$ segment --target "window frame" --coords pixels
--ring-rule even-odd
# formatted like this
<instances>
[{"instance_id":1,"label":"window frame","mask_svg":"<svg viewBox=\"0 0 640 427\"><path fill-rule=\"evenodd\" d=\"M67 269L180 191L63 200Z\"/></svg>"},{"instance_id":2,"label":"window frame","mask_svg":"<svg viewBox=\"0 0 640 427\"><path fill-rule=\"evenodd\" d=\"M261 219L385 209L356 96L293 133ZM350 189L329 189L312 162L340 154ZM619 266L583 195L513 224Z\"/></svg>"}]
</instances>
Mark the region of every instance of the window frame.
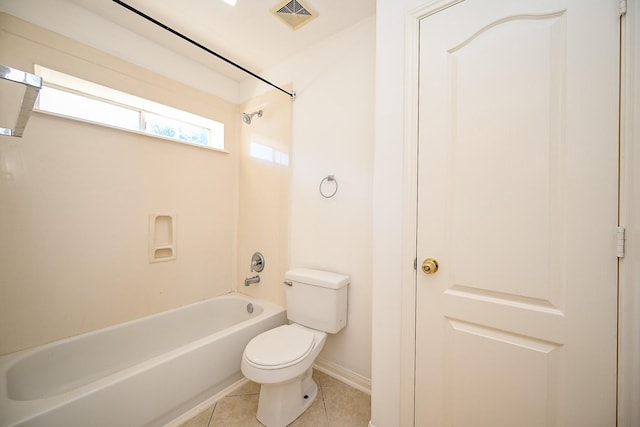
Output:
<instances>
[{"instance_id":1,"label":"window frame","mask_svg":"<svg viewBox=\"0 0 640 427\"><path fill-rule=\"evenodd\" d=\"M49 88L88 99L108 104L114 107L136 112L139 116L138 128L134 129L113 124L41 108L39 96L34 107L36 112L119 130L201 148L227 153L225 137L225 124L220 121L176 108L170 105L160 103L125 92L36 64L34 68L35 74L42 76L42 88L40 95ZM199 128L206 131L208 136L208 145L159 134L147 131L146 120L147 113L156 116L191 127Z\"/></svg>"}]
</instances>

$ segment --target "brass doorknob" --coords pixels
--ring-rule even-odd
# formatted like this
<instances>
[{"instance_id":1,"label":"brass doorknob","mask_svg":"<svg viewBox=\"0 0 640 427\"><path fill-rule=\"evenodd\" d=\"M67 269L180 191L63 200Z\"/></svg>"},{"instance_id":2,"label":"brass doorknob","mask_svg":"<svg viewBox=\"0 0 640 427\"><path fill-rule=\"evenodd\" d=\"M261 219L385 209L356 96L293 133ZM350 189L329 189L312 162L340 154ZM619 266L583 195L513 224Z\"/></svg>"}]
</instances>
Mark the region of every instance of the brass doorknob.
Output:
<instances>
[{"instance_id":1,"label":"brass doorknob","mask_svg":"<svg viewBox=\"0 0 640 427\"><path fill-rule=\"evenodd\" d=\"M432 274L438 271L438 264L436 260L432 258L427 258L423 261L422 265L422 269L425 274Z\"/></svg>"}]
</instances>

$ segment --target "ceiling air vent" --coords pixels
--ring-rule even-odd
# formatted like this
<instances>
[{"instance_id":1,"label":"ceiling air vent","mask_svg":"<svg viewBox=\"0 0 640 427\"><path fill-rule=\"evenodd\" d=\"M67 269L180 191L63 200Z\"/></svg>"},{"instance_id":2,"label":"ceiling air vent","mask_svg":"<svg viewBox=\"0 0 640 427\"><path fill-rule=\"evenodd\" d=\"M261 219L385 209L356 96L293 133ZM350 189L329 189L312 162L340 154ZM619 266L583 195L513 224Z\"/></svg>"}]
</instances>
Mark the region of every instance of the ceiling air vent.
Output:
<instances>
[{"instance_id":1,"label":"ceiling air vent","mask_svg":"<svg viewBox=\"0 0 640 427\"><path fill-rule=\"evenodd\" d=\"M274 7L271 11L274 14L284 21L288 26L294 30L296 30L316 17L318 15L301 2L296 0L286 0Z\"/></svg>"}]
</instances>

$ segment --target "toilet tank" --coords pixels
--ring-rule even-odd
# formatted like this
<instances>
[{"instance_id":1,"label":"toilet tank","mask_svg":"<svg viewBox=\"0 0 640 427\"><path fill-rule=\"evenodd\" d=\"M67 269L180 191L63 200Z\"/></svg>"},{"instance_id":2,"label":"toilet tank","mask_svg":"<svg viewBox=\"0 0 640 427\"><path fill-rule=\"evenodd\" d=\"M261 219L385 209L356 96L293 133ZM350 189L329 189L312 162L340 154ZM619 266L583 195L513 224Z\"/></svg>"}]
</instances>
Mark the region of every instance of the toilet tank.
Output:
<instances>
[{"instance_id":1,"label":"toilet tank","mask_svg":"<svg viewBox=\"0 0 640 427\"><path fill-rule=\"evenodd\" d=\"M287 318L293 322L314 329L330 333L336 333L346 326L347 320L347 291L350 280L348 276L330 272L310 269L296 269L288 271L285 275L285 284L290 285L286 287L286 300Z\"/></svg>"}]
</instances>

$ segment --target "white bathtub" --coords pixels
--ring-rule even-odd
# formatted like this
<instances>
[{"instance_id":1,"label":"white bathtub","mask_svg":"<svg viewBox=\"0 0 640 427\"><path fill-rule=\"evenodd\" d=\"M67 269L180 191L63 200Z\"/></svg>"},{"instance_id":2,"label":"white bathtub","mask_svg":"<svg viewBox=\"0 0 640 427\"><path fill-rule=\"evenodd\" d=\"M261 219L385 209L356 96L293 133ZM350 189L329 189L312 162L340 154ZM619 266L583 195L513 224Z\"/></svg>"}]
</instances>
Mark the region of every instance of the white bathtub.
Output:
<instances>
[{"instance_id":1,"label":"white bathtub","mask_svg":"<svg viewBox=\"0 0 640 427\"><path fill-rule=\"evenodd\" d=\"M0 427L17 426L41 427L106 426L110 427L161 426L242 378L240 367L242 352L250 339L260 333L285 323L286 317L283 307L237 294L229 294L219 297L27 350L0 357Z\"/></svg>"}]
</instances>

